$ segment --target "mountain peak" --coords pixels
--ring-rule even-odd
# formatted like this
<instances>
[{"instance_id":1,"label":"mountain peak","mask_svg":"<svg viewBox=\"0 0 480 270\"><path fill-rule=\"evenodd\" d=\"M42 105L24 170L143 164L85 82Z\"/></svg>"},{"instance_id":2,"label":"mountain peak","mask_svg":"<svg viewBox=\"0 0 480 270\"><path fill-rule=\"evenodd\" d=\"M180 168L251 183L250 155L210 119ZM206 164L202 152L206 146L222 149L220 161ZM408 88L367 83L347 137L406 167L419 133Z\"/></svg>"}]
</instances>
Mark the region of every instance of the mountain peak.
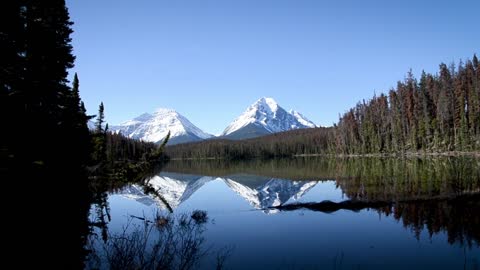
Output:
<instances>
[{"instance_id":1,"label":"mountain peak","mask_svg":"<svg viewBox=\"0 0 480 270\"><path fill-rule=\"evenodd\" d=\"M122 134L128 137L156 143L161 142L167 135L170 131L170 137L169 144L181 143L185 142L196 141L212 137L212 135L204 132L193 124L185 117L173 109L163 108L158 108L152 114L148 113L145 113L131 120L126 121L117 126L112 126L111 130Z\"/></svg>"},{"instance_id":2,"label":"mountain peak","mask_svg":"<svg viewBox=\"0 0 480 270\"><path fill-rule=\"evenodd\" d=\"M158 108L154 110L154 114L178 114L178 112L173 109L167 108Z\"/></svg>"},{"instance_id":3,"label":"mountain peak","mask_svg":"<svg viewBox=\"0 0 480 270\"><path fill-rule=\"evenodd\" d=\"M281 107L273 98L267 97L262 97L246 109L246 111L232 122L224 131L221 135L236 139L250 138L273 133L295 129L316 127L315 124L296 111L288 112Z\"/></svg>"},{"instance_id":4,"label":"mountain peak","mask_svg":"<svg viewBox=\"0 0 480 270\"><path fill-rule=\"evenodd\" d=\"M258 100L251 106L255 107L259 107L257 106L262 105L266 106L273 112L277 111L279 106L277 102L272 98L268 97L263 97Z\"/></svg>"}]
</instances>

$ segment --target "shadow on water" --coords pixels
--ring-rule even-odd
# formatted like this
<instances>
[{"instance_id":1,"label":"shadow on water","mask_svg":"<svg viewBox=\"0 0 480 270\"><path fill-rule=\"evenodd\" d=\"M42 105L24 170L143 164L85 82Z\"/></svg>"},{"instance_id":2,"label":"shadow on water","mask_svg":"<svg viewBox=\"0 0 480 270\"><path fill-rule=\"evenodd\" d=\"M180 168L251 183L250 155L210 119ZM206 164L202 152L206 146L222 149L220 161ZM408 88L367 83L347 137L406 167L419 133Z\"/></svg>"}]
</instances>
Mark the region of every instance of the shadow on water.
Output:
<instances>
[{"instance_id":1,"label":"shadow on water","mask_svg":"<svg viewBox=\"0 0 480 270\"><path fill-rule=\"evenodd\" d=\"M16 255L5 257L5 264L11 265L15 268L31 268L33 263L37 268L62 269L83 269L87 252L84 248L89 231L88 217L93 195L88 191L88 180L83 170L65 161L59 166L46 166L42 164L34 164L30 166L20 165L22 166L9 165L4 174L2 173L0 178L6 183L11 183L11 187L4 190L14 191L15 197L21 199L13 204L6 206L4 217L8 220L7 228L11 226L7 231L11 234L3 244ZM20 254L28 256L29 260L18 259ZM9 264L8 260L15 260ZM22 193L16 194L20 189Z\"/></svg>"}]
</instances>

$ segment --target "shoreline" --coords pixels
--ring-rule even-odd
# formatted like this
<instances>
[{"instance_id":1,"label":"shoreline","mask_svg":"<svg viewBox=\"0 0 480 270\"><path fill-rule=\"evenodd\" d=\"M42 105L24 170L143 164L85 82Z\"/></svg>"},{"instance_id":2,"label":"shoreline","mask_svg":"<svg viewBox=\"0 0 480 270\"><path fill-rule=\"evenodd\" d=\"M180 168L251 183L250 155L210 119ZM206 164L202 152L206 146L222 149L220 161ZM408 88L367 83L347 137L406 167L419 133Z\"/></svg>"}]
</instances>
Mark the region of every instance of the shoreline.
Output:
<instances>
[{"instance_id":1,"label":"shoreline","mask_svg":"<svg viewBox=\"0 0 480 270\"><path fill-rule=\"evenodd\" d=\"M341 158L369 157L374 158L410 158L415 157L419 158L434 157L471 157L480 158L480 151L450 151L446 152L415 152L393 153L380 153L358 154L295 154L290 157L318 157ZM174 161L178 161L207 160L225 160L225 157L207 157L203 158L171 158L170 160ZM257 159L258 158L248 159L249 160ZM287 158L285 157L277 157L280 158ZM248 160L246 159L240 159L243 160Z\"/></svg>"},{"instance_id":2,"label":"shoreline","mask_svg":"<svg viewBox=\"0 0 480 270\"><path fill-rule=\"evenodd\" d=\"M465 156L476 157L480 157L480 151L448 151L446 152L415 152L393 153L380 153L358 154L302 154L292 155L295 157L317 157L321 156L328 157L338 157L342 158L347 157L365 157L388 158L393 158L416 157L458 157Z\"/></svg>"}]
</instances>

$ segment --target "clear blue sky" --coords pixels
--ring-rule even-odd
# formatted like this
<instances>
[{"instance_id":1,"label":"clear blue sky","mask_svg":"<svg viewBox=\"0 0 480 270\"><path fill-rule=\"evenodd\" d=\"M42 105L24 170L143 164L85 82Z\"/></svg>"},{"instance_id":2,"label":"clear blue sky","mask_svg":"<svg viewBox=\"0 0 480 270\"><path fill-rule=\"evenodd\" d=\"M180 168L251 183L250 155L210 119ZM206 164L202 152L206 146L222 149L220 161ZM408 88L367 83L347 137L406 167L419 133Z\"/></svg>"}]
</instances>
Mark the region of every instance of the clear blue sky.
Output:
<instances>
[{"instance_id":1,"label":"clear blue sky","mask_svg":"<svg viewBox=\"0 0 480 270\"><path fill-rule=\"evenodd\" d=\"M417 76L421 71L436 72L441 61L447 63L473 57L473 53L480 53L479 0L394 1L248 0L229 1L175 0L66 0L74 24L73 45L77 60L72 72L78 72L82 97L89 113L95 114L101 100L105 103L107 122L116 124L159 107L174 108L203 130L215 134L219 133L254 101L263 96L273 97L286 109L295 108L319 125L330 125L338 120L338 116L361 100L370 98L373 94L387 91L404 78L410 67Z\"/></svg>"}]
</instances>

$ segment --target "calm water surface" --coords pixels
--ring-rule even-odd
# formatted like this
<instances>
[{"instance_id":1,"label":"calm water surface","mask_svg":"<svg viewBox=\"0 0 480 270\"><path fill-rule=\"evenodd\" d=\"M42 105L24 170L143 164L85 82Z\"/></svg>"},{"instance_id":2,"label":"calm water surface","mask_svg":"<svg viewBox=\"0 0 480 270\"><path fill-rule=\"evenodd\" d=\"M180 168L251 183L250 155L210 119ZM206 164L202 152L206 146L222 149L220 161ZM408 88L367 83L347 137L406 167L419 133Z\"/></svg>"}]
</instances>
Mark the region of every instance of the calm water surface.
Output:
<instances>
[{"instance_id":1,"label":"calm water surface","mask_svg":"<svg viewBox=\"0 0 480 270\"><path fill-rule=\"evenodd\" d=\"M207 217L199 222L195 219L190 231L197 238L199 252L189 266L193 269L214 269L219 260L225 269L480 269L480 183L479 160L467 158L419 159L399 160L366 158L344 160L302 159L230 163L214 161L208 162L171 162L157 175L147 178L144 183L130 184L116 188L103 196L103 202L92 205L90 219L95 226L90 237L89 248L95 251L89 258L88 267L110 268L116 256L138 256L132 251L122 253L118 248L119 239L135 240L130 235L141 233L149 226L154 227L145 242L150 249L156 240L167 234L176 235L183 224L195 210L203 210ZM363 202L355 210L343 206L342 201ZM167 219L172 224L168 231L157 222ZM325 201L333 202L335 209L324 208ZM177 256L182 247L175 249ZM125 247L134 245L127 241ZM142 251L146 257L151 253ZM185 239L184 235L174 239ZM162 238L165 243L174 244ZM181 269L177 263L174 269ZM293 208L284 206L299 205Z\"/></svg>"}]
</instances>

